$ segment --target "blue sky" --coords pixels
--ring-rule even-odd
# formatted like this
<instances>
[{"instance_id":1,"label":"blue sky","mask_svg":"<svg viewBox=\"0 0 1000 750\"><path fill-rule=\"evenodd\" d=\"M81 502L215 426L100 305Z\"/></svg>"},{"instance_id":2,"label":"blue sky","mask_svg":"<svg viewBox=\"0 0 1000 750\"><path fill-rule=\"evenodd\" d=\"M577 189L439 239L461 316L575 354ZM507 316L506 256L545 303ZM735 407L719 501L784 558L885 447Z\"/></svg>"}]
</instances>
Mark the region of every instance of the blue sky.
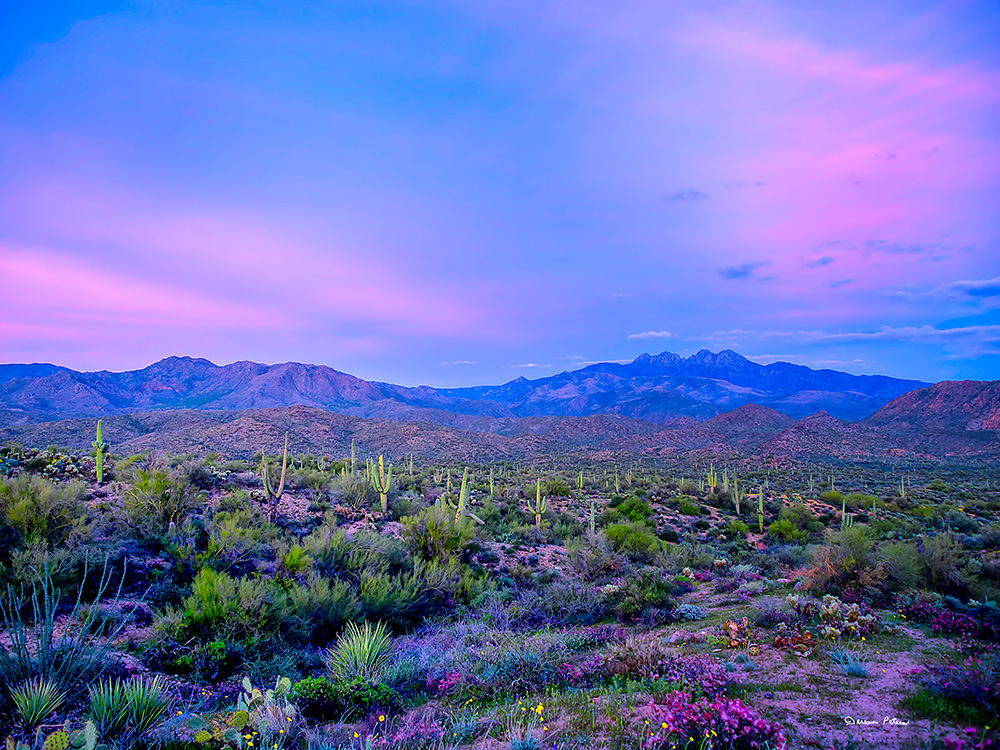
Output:
<instances>
[{"instance_id":1,"label":"blue sky","mask_svg":"<svg viewBox=\"0 0 1000 750\"><path fill-rule=\"evenodd\" d=\"M1000 378L1000 60L1000 11L994 3L841 3L820 7L794 2L426 2L420 3L164 2L57 2L0 8L0 345L0 361L49 361L81 369L131 369L175 353L225 361L320 362L370 379L449 386L541 376L592 361L630 359L642 352L732 348L754 359L925 379Z\"/></svg>"}]
</instances>

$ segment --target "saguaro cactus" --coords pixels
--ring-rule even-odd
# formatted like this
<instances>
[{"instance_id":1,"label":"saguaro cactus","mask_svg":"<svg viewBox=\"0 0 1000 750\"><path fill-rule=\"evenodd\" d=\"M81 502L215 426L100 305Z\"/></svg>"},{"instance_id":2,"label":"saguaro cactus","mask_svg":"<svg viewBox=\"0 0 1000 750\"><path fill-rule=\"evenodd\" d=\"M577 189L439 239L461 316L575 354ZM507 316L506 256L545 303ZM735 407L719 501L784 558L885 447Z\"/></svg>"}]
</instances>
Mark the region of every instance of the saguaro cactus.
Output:
<instances>
[{"instance_id":1,"label":"saguaro cactus","mask_svg":"<svg viewBox=\"0 0 1000 750\"><path fill-rule=\"evenodd\" d=\"M536 480L536 496L534 506L528 501L528 509L535 517L536 532L539 540L542 538L541 525L542 515L546 510L547 506L547 502L541 495L541 479Z\"/></svg>"},{"instance_id":2,"label":"saguaro cactus","mask_svg":"<svg viewBox=\"0 0 1000 750\"><path fill-rule=\"evenodd\" d=\"M714 468L714 465L712 465L707 475L707 483L710 490L712 494L716 494L716 488L718 484L718 476Z\"/></svg>"},{"instance_id":3,"label":"saguaro cactus","mask_svg":"<svg viewBox=\"0 0 1000 750\"><path fill-rule=\"evenodd\" d=\"M392 479L392 466L390 465L387 472L384 463L384 456L380 454L377 469L371 462L369 466L369 472L374 490L379 493L382 513L386 515L388 511L387 502L387 494L390 488Z\"/></svg>"},{"instance_id":4,"label":"saguaro cactus","mask_svg":"<svg viewBox=\"0 0 1000 750\"><path fill-rule=\"evenodd\" d=\"M471 484L469 481L469 470L467 466L464 471L458 501L453 503L450 499L447 500L448 506L455 510L455 520L456 524L463 524L466 517L471 518L481 525L484 525L484 521L469 511L471 488Z\"/></svg>"},{"instance_id":5,"label":"saguaro cactus","mask_svg":"<svg viewBox=\"0 0 1000 750\"><path fill-rule=\"evenodd\" d=\"M105 455L108 445L102 441L102 421L98 420L96 430L96 439L92 444L95 450L95 457L97 484L103 484L103 472Z\"/></svg>"},{"instance_id":6,"label":"saguaro cactus","mask_svg":"<svg viewBox=\"0 0 1000 750\"><path fill-rule=\"evenodd\" d=\"M282 466L279 484L275 490L271 482L270 471L267 463L266 456L262 449L262 480L269 521L274 522L276 518L278 503L282 495L286 476L288 451L288 433L286 432L282 462Z\"/></svg>"},{"instance_id":7,"label":"saguaro cactus","mask_svg":"<svg viewBox=\"0 0 1000 750\"><path fill-rule=\"evenodd\" d=\"M763 533L763 525L764 497L764 490L760 489L758 496L758 510L759 530L762 535Z\"/></svg>"}]
</instances>

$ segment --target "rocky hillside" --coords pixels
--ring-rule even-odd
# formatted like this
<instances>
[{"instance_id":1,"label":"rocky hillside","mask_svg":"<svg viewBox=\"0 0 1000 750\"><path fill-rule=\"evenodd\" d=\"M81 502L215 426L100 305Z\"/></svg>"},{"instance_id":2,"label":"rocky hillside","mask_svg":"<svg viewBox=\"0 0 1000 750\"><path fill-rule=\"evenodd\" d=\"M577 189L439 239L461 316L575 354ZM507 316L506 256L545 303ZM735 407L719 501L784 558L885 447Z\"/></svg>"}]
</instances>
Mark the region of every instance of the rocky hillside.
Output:
<instances>
[{"instance_id":1,"label":"rocky hillside","mask_svg":"<svg viewBox=\"0 0 1000 750\"><path fill-rule=\"evenodd\" d=\"M902 430L939 431L1000 432L1000 381L945 381L930 387L908 393L892 401L863 422L867 425Z\"/></svg>"}]
</instances>

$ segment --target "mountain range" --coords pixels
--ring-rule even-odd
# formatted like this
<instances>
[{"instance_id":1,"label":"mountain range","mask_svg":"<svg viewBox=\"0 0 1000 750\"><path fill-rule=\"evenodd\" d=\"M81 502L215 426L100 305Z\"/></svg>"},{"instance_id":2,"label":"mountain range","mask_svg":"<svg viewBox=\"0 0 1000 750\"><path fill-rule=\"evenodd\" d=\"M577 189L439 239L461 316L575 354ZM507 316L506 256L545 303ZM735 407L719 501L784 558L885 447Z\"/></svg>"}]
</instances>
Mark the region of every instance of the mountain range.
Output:
<instances>
[{"instance_id":1,"label":"mountain range","mask_svg":"<svg viewBox=\"0 0 1000 750\"><path fill-rule=\"evenodd\" d=\"M81 372L41 365L0 366L0 382L9 371L21 374L0 383L0 440L14 439L31 445L57 444L86 450L93 437L96 418L105 420L104 438L125 453L152 449L245 456L278 443L288 430L295 451L340 455L356 440L359 451L459 460L510 459L557 453L675 456L700 451L811 460L879 461L914 460L1000 460L1000 381L924 383L878 376L858 376L782 363L761 366L731 351L701 352L686 359L670 353L642 356L628 364L602 363L536 380L520 378L500 386L439 389L365 381L327 367L294 363L271 365L243 362L219 367L203 359L173 356L141 370L126 372Z\"/></svg>"},{"instance_id":2,"label":"mountain range","mask_svg":"<svg viewBox=\"0 0 1000 750\"><path fill-rule=\"evenodd\" d=\"M139 370L123 372L80 372L48 365L0 365L0 424L36 422L69 417L101 416L162 409L243 410L299 405L316 407L354 416L423 421L490 432L498 418L616 414L659 424L698 422L749 403L770 407L795 419L823 410L845 421L863 419L900 395L930 384L881 376L862 376L783 363L759 365L728 349L717 354L704 350L686 359L672 353L640 356L628 364L601 363L535 380L519 378L502 385L447 389L409 387L366 381L325 366L290 363L271 365L243 361L223 366L191 357L171 357Z\"/></svg>"}]
</instances>

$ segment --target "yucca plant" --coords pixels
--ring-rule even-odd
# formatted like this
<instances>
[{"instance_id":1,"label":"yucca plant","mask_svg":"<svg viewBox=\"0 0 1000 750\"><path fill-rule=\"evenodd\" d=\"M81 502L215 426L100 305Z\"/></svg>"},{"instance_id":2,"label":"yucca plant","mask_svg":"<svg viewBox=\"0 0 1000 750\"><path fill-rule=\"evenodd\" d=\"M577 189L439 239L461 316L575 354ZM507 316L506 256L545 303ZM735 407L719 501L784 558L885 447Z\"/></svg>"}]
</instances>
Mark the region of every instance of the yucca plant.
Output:
<instances>
[{"instance_id":1,"label":"yucca plant","mask_svg":"<svg viewBox=\"0 0 1000 750\"><path fill-rule=\"evenodd\" d=\"M131 748L141 743L155 729L160 725L170 708L171 700L160 677L148 678L136 676L125 680L116 679L98 683L89 689L89 717L96 725L98 737L104 742L119 748Z\"/></svg>"},{"instance_id":2,"label":"yucca plant","mask_svg":"<svg viewBox=\"0 0 1000 750\"><path fill-rule=\"evenodd\" d=\"M65 693L60 692L51 681L36 677L26 681L17 687L11 690L11 698L17 715L25 728L31 729L47 721L65 700Z\"/></svg>"},{"instance_id":3,"label":"yucca plant","mask_svg":"<svg viewBox=\"0 0 1000 750\"><path fill-rule=\"evenodd\" d=\"M388 629L384 623L377 623L374 627L367 621L362 627L350 621L339 637L335 646L328 650L327 666L332 676L340 682L351 682L359 680L374 683L378 682L388 664L391 648L391 639Z\"/></svg>"}]
</instances>

